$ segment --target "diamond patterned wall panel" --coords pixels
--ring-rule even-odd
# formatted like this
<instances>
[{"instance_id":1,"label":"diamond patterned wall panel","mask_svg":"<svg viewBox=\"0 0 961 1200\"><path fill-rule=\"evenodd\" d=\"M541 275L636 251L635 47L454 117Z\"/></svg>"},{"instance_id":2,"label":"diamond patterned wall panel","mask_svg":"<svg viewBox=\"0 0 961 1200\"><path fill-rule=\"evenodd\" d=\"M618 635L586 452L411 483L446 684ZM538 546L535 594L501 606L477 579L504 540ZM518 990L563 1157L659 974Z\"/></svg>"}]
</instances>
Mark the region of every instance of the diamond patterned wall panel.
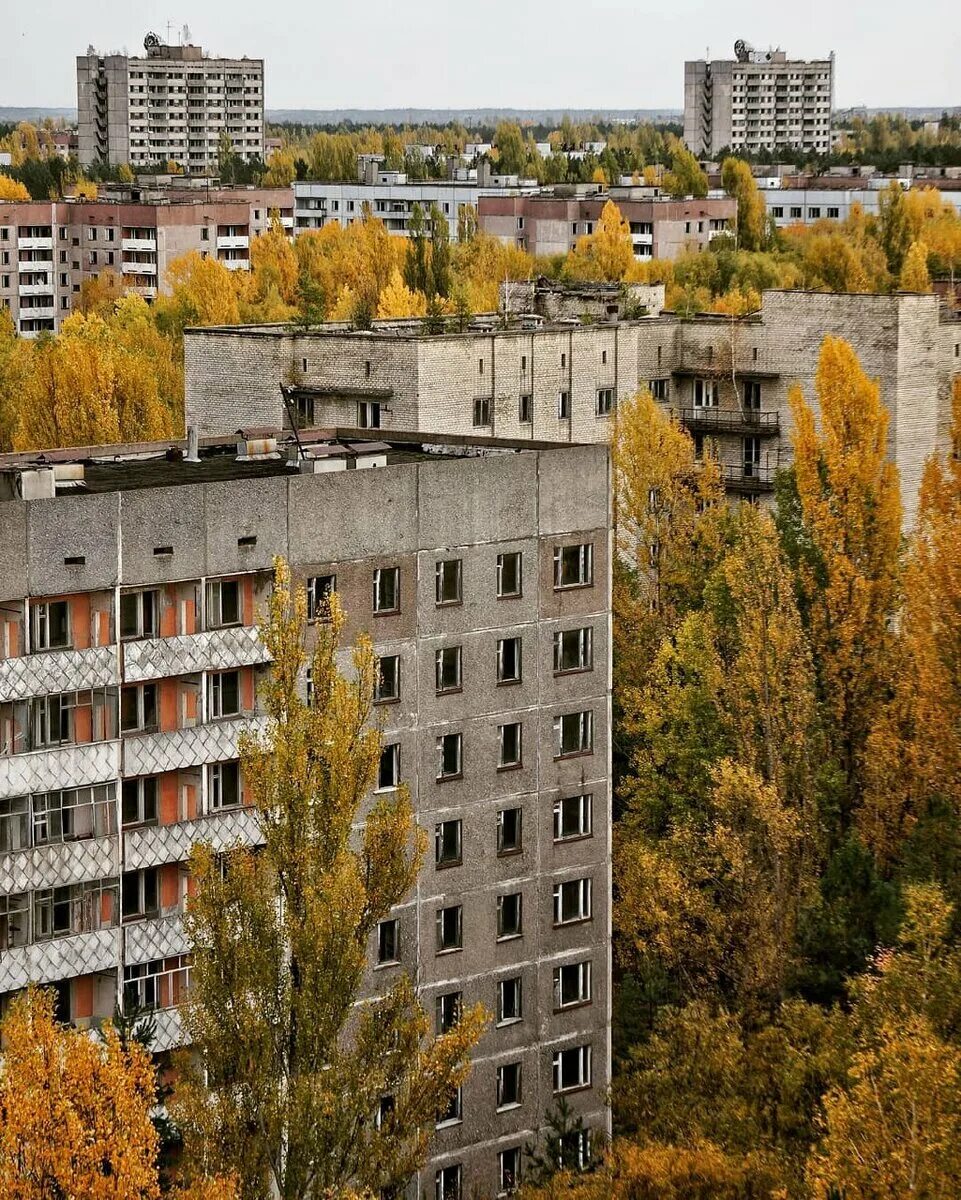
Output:
<instances>
[{"instance_id":1,"label":"diamond patterned wall panel","mask_svg":"<svg viewBox=\"0 0 961 1200\"><path fill-rule=\"evenodd\" d=\"M90 973L116 970L120 960L120 929L112 928L58 939L0 953L0 992L21 988L32 982L43 984Z\"/></svg>"},{"instance_id":2,"label":"diamond patterned wall panel","mask_svg":"<svg viewBox=\"0 0 961 1200\"><path fill-rule=\"evenodd\" d=\"M29 697L117 684L119 680L119 663L118 646L112 645L79 650L52 651L11 658L0 661L0 702L21 700Z\"/></svg>"},{"instance_id":3,"label":"diamond patterned wall panel","mask_svg":"<svg viewBox=\"0 0 961 1200\"><path fill-rule=\"evenodd\" d=\"M128 737L123 742L123 768L125 776L130 777L188 768L238 757L239 739L243 731L258 732L266 728L266 718L252 718L213 722L165 733Z\"/></svg>"},{"instance_id":4,"label":"diamond patterned wall panel","mask_svg":"<svg viewBox=\"0 0 961 1200\"><path fill-rule=\"evenodd\" d=\"M54 886L60 886L117 875L120 869L119 862L120 841L118 836L93 838L0 855L0 892L19 892Z\"/></svg>"},{"instance_id":5,"label":"diamond patterned wall panel","mask_svg":"<svg viewBox=\"0 0 961 1200\"><path fill-rule=\"evenodd\" d=\"M177 1008L157 1010L154 1014L155 1026L155 1035L151 1045L151 1051L158 1052L180 1046L185 1044L185 1039L180 1012Z\"/></svg>"},{"instance_id":6,"label":"diamond patterned wall panel","mask_svg":"<svg viewBox=\"0 0 961 1200\"><path fill-rule=\"evenodd\" d=\"M125 643L123 649L125 682L132 682L193 673L205 670L217 670L262 664L268 661L268 653L260 640L256 628L240 626L194 634Z\"/></svg>"},{"instance_id":7,"label":"diamond patterned wall panel","mask_svg":"<svg viewBox=\"0 0 961 1200\"><path fill-rule=\"evenodd\" d=\"M252 808L241 808L214 813L209 816L168 826L143 827L125 832L123 849L124 869L129 870L172 862L185 862L193 845L199 841L209 842L217 852L237 844L256 845L262 841L257 815Z\"/></svg>"},{"instance_id":8,"label":"diamond patterned wall panel","mask_svg":"<svg viewBox=\"0 0 961 1200\"><path fill-rule=\"evenodd\" d=\"M111 781L119 775L120 743L115 741L79 745L0 758L0 799L7 797Z\"/></svg>"},{"instance_id":9,"label":"diamond patterned wall panel","mask_svg":"<svg viewBox=\"0 0 961 1200\"><path fill-rule=\"evenodd\" d=\"M143 963L189 952L189 946L184 931L182 916L174 915L154 920L147 920L127 925L124 929L124 964Z\"/></svg>"}]
</instances>

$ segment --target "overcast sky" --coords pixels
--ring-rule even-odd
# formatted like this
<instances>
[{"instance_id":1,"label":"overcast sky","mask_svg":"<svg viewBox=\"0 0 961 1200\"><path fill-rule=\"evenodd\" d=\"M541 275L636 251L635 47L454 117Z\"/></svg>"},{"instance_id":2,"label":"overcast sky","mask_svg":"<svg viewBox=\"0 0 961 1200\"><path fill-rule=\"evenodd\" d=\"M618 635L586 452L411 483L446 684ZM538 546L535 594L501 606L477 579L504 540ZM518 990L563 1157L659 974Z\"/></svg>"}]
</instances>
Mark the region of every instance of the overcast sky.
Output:
<instances>
[{"instance_id":1,"label":"overcast sky","mask_svg":"<svg viewBox=\"0 0 961 1200\"><path fill-rule=\"evenodd\" d=\"M919 10L894 0L792 0L728 0L660 0L430 0L281 0L272 4L242 0L193 0L181 8L154 0L96 0L93 4L4 0L4 31L0 41L0 105L76 106L74 57L92 43L101 52L124 49L139 54L148 29L176 42L185 21L194 40L215 53L265 58L267 108L424 107L682 108L683 60L703 57L708 46L713 57L731 57L734 40L741 36L759 48L778 43L793 57L816 58L836 51L836 100L839 106L937 106L961 104L961 3L957 0L930 0Z\"/></svg>"}]
</instances>

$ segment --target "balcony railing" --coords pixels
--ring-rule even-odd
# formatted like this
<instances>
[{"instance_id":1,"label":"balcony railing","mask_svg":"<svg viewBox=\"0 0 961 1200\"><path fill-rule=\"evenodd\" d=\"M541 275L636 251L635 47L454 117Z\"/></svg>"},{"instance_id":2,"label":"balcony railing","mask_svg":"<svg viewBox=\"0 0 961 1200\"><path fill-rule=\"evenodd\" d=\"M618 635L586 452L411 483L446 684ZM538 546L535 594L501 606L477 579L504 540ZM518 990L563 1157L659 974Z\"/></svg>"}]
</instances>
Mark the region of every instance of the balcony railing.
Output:
<instances>
[{"instance_id":1,"label":"balcony railing","mask_svg":"<svg viewBox=\"0 0 961 1200\"><path fill-rule=\"evenodd\" d=\"M748 464L721 464L724 485L729 491L750 494L772 491L777 467L772 466Z\"/></svg>"},{"instance_id":2,"label":"balcony railing","mask_svg":"<svg viewBox=\"0 0 961 1200\"><path fill-rule=\"evenodd\" d=\"M684 407L679 410L680 421L686 426L699 432L740 433L764 436L776 436L779 432L779 413L775 411L764 411L756 409L730 410L717 407Z\"/></svg>"}]
</instances>

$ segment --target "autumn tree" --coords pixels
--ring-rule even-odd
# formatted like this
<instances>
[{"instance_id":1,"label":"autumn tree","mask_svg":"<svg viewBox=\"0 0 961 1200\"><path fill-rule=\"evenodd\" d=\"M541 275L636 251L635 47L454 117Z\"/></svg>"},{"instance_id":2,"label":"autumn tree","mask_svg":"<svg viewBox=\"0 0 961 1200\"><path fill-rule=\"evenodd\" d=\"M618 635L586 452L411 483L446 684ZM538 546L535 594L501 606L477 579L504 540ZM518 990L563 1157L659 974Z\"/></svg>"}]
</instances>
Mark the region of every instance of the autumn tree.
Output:
<instances>
[{"instance_id":1,"label":"autumn tree","mask_svg":"<svg viewBox=\"0 0 961 1200\"><path fill-rule=\"evenodd\" d=\"M810 1156L808 1175L814 1196L822 1200L838 1194L854 1197L953 1196L961 1186L961 1047L957 1041L961 1011L961 955L949 942L952 911L939 888L931 885L912 885L905 890L906 919L895 950L878 954L870 970L852 985L851 1024L857 1040L847 1077L825 1094L822 1137Z\"/></svg>"},{"instance_id":2,"label":"autumn tree","mask_svg":"<svg viewBox=\"0 0 961 1200\"><path fill-rule=\"evenodd\" d=\"M215 258L203 258L198 251L190 251L172 261L167 272L167 282L170 294L159 296L154 304L160 327L179 336L187 326L235 325L240 323L238 288L229 270Z\"/></svg>"},{"instance_id":3,"label":"autumn tree","mask_svg":"<svg viewBox=\"0 0 961 1200\"><path fill-rule=\"evenodd\" d=\"M634 260L634 256L629 225L614 202L608 199L603 207L594 232L580 238L568 257L565 271L574 278L595 279L618 282L625 277Z\"/></svg>"},{"instance_id":4,"label":"autumn tree","mask_svg":"<svg viewBox=\"0 0 961 1200\"><path fill-rule=\"evenodd\" d=\"M697 198L706 197L708 192L708 181L695 156L679 140L675 139L670 156L670 168L663 178L663 189L675 197L691 196Z\"/></svg>"},{"instance_id":5,"label":"autumn tree","mask_svg":"<svg viewBox=\"0 0 961 1200\"><path fill-rule=\"evenodd\" d=\"M909 835L931 834L936 843L954 840L953 829L961 819L961 681L957 669L961 653L961 517L961 463L954 453L933 456L925 466L919 496L917 523L910 540L904 575L904 598L890 698L869 735L864 795L857 814L858 828L880 864L887 870L901 858ZM957 379L953 391L953 441L961 435L961 381Z\"/></svg>"},{"instance_id":6,"label":"autumn tree","mask_svg":"<svg viewBox=\"0 0 961 1200\"><path fill-rule=\"evenodd\" d=\"M692 437L644 391L617 404L612 433L613 500L616 554L614 569L615 644L618 649L618 674L623 663L625 682L641 679L662 637L674 628L681 615L697 603L697 596L718 549L717 507L723 495L719 469L712 459L697 463Z\"/></svg>"},{"instance_id":7,"label":"autumn tree","mask_svg":"<svg viewBox=\"0 0 961 1200\"><path fill-rule=\"evenodd\" d=\"M926 293L931 291L931 281L928 269L928 251L926 245L921 241L913 241L910 246L904 258L899 279L899 288L905 291Z\"/></svg>"},{"instance_id":8,"label":"autumn tree","mask_svg":"<svg viewBox=\"0 0 961 1200\"><path fill-rule=\"evenodd\" d=\"M80 285L79 299L73 310L88 314L95 313L104 317L109 316L116 304L124 294L125 289L122 277L112 270L106 269L95 276L85 278Z\"/></svg>"},{"instance_id":9,"label":"autumn tree","mask_svg":"<svg viewBox=\"0 0 961 1200\"><path fill-rule=\"evenodd\" d=\"M0 201L31 201L30 193L23 183L0 172Z\"/></svg>"},{"instance_id":10,"label":"autumn tree","mask_svg":"<svg viewBox=\"0 0 961 1200\"><path fill-rule=\"evenodd\" d=\"M888 414L882 403L878 384L865 376L853 348L842 339L827 336L822 345L815 381L820 433L814 412L797 386L789 394L794 423L794 466L804 555L798 560L798 577L812 643L828 737L844 784L842 827L846 825L862 775L864 747L889 680L891 637L888 624L898 605L901 508L897 467L887 458Z\"/></svg>"},{"instance_id":11,"label":"autumn tree","mask_svg":"<svg viewBox=\"0 0 961 1200\"><path fill-rule=\"evenodd\" d=\"M132 294L118 301L109 317L77 312L65 320L57 337L38 340L32 348L30 369L25 378L12 435L14 448L21 450L162 439L179 434L183 427L183 374L171 340L158 332L144 299Z\"/></svg>"},{"instance_id":12,"label":"autumn tree","mask_svg":"<svg viewBox=\"0 0 961 1200\"><path fill-rule=\"evenodd\" d=\"M724 189L737 203L737 239L739 248L749 251L759 251L765 246L767 227L767 211L765 202L758 188L749 164L742 159L726 158L722 166L721 181Z\"/></svg>"},{"instance_id":13,"label":"autumn tree","mask_svg":"<svg viewBox=\"0 0 961 1200\"><path fill-rule=\"evenodd\" d=\"M422 317L426 315L426 300L422 293L413 292L406 286L399 270L395 268L390 281L387 286L381 293L376 314L379 319L414 317Z\"/></svg>"},{"instance_id":14,"label":"autumn tree","mask_svg":"<svg viewBox=\"0 0 961 1200\"><path fill-rule=\"evenodd\" d=\"M408 975L402 975L377 998L361 999L367 953L377 924L413 887L424 847L404 789L382 794L366 805L381 758L381 735L371 722L376 662L369 640L363 638L354 650L352 678L341 675L336 660L344 617L336 598L331 599L327 622L318 624L316 647L310 655L305 648L306 600L303 588L292 589L288 568L278 563L269 613L260 633L274 663L262 696L270 724L267 735L244 742L241 761L246 793L256 810L264 843L258 853L236 848L221 859L208 846L195 849L190 863L198 888L185 920L194 955L191 992L183 1017L197 1060L178 1090L176 1110L191 1161L236 1171L250 1199L275 1195L291 1200L345 1197L351 1189L397 1195L427 1154L429 1130L468 1070L468 1055L485 1022L482 1009L464 1012L452 1031L434 1038ZM307 701L300 690L309 666L311 691ZM365 804L362 833L351 834Z\"/></svg>"},{"instance_id":15,"label":"autumn tree","mask_svg":"<svg viewBox=\"0 0 961 1200\"><path fill-rule=\"evenodd\" d=\"M48 1200L52 1197L82 1197L94 1200L153 1200L159 1196L157 1169L157 1134L149 1115L155 1099L154 1069L149 1053L134 1040L123 1045L117 1031L107 1026L101 1038L59 1025L54 1018L53 992L32 990L15 998L2 1024L3 1056L0 1065L0 1193L16 1200Z\"/></svg>"}]
</instances>

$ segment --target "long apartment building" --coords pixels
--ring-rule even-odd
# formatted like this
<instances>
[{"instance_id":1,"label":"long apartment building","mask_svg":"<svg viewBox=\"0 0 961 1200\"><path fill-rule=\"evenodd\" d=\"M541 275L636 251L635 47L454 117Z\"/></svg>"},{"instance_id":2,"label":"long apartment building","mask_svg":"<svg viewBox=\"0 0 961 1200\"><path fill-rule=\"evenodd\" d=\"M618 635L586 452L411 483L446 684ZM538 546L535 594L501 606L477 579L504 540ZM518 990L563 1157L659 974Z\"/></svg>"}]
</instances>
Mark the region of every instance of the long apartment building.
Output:
<instances>
[{"instance_id":1,"label":"long apartment building","mask_svg":"<svg viewBox=\"0 0 961 1200\"><path fill-rule=\"evenodd\" d=\"M641 298L627 304L617 286L570 292L532 285L528 316L478 319L465 331L428 332L423 322L376 322L372 332L333 326L304 330L275 326L196 329L185 336L186 420L206 434L285 424L348 424L390 430L429 431L579 443L608 441L616 402L648 387L693 433L698 451L717 457L730 491L763 497L773 491L775 471L790 461L792 425L788 394L795 382L815 404L814 379L823 336L829 332L850 340L868 374L879 379L882 398L890 413L889 452L900 468L907 519L912 520L924 461L934 449L949 447L951 382L961 373L961 320L932 295L850 295L767 290L759 313L739 320L714 315L688 320L657 308L653 288L643 296L647 316L624 316L641 306Z\"/></svg>"},{"instance_id":2,"label":"long apartment building","mask_svg":"<svg viewBox=\"0 0 961 1200\"><path fill-rule=\"evenodd\" d=\"M264 65L262 59L209 58L198 44L166 45L152 32L144 39L144 57L115 54L100 55L91 48L77 59L78 117L78 151L81 164L128 164L135 168L170 160L189 173L215 170L224 144L244 162L260 161L264 156Z\"/></svg>"},{"instance_id":3,"label":"long apartment building","mask_svg":"<svg viewBox=\"0 0 961 1200\"><path fill-rule=\"evenodd\" d=\"M430 1162L415 1191L449 1200L505 1193L516 1185L524 1144L536 1138L548 1109L564 1098L588 1127L568 1148L572 1156L586 1154L591 1133L607 1132L610 1067L610 480L606 447L557 447L450 437L428 452L416 437L395 444L315 432L268 443L207 442L196 461L184 460L184 443L0 457L0 1011L30 982L54 987L61 1018L87 1028L112 1015L116 1002L154 1010L158 1053L181 1043L178 1002L191 982L183 915L192 886L185 864L193 843L256 845L260 832L237 757L242 732L264 727L257 686L269 664L255 625L271 586L273 556L284 555L308 593L311 639L332 587L346 606L348 640L368 631L380 662L376 708L385 736L376 789L406 785L431 846L415 893L380 925L370 944L369 994L409 971L439 1030L465 1005L481 1001L494 1015L462 1092L437 1119Z\"/></svg>"},{"instance_id":4,"label":"long apartment building","mask_svg":"<svg viewBox=\"0 0 961 1200\"><path fill-rule=\"evenodd\" d=\"M63 319L70 314L84 281L109 271L121 277L127 289L150 298L166 290L166 271L174 259L191 250L219 261L230 270L248 270L250 240L269 227L270 213L276 211L288 230L293 226L292 195L288 189L262 189L255 192L225 193L229 198L179 200L166 203L80 202L0 202L0 304L11 312L17 332L28 337L58 330Z\"/></svg>"},{"instance_id":5,"label":"long apartment building","mask_svg":"<svg viewBox=\"0 0 961 1200\"><path fill-rule=\"evenodd\" d=\"M328 224L336 223L344 227L361 218L365 210L382 221L389 232L401 236L409 236L409 227L415 206L419 206L425 220L429 220L431 207L436 206L447 221L451 240L456 240L462 209L477 209L480 196L489 191L505 192L513 189L480 187L477 182L443 181L409 182L405 173L391 170L378 170L360 182L297 181L293 184L296 232L322 228Z\"/></svg>"},{"instance_id":6,"label":"long apartment building","mask_svg":"<svg viewBox=\"0 0 961 1200\"><path fill-rule=\"evenodd\" d=\"M645 196L642 188L615 188L588 197L564 194L564 189L530 195L483 195L478 198L478 221L480 228L509 245L516 245L536 256L564 254L574 248L579 238L593 233L606 202L613 201L629 224L634 255L638 259L674 259L685 250L706 250L715 237L730 230L736 219L736 201L728 197L678 200Z\"/></svg>"},{"instance_id":7,"label":"long apartment building","mask_svg":"<svg viewBox=\"0 0 961 1200\"><path fill-rule=\"evenodd\" d=\"M757 51L740 39L735 44L735 59L686 61L684 76L684 141L696 155L713 158L726 149L754 153L788 147L824 154L830 153L834 79L834 52L825 59L810 61L790 60L782 49Z\"/></svg>"}]
</instances>

